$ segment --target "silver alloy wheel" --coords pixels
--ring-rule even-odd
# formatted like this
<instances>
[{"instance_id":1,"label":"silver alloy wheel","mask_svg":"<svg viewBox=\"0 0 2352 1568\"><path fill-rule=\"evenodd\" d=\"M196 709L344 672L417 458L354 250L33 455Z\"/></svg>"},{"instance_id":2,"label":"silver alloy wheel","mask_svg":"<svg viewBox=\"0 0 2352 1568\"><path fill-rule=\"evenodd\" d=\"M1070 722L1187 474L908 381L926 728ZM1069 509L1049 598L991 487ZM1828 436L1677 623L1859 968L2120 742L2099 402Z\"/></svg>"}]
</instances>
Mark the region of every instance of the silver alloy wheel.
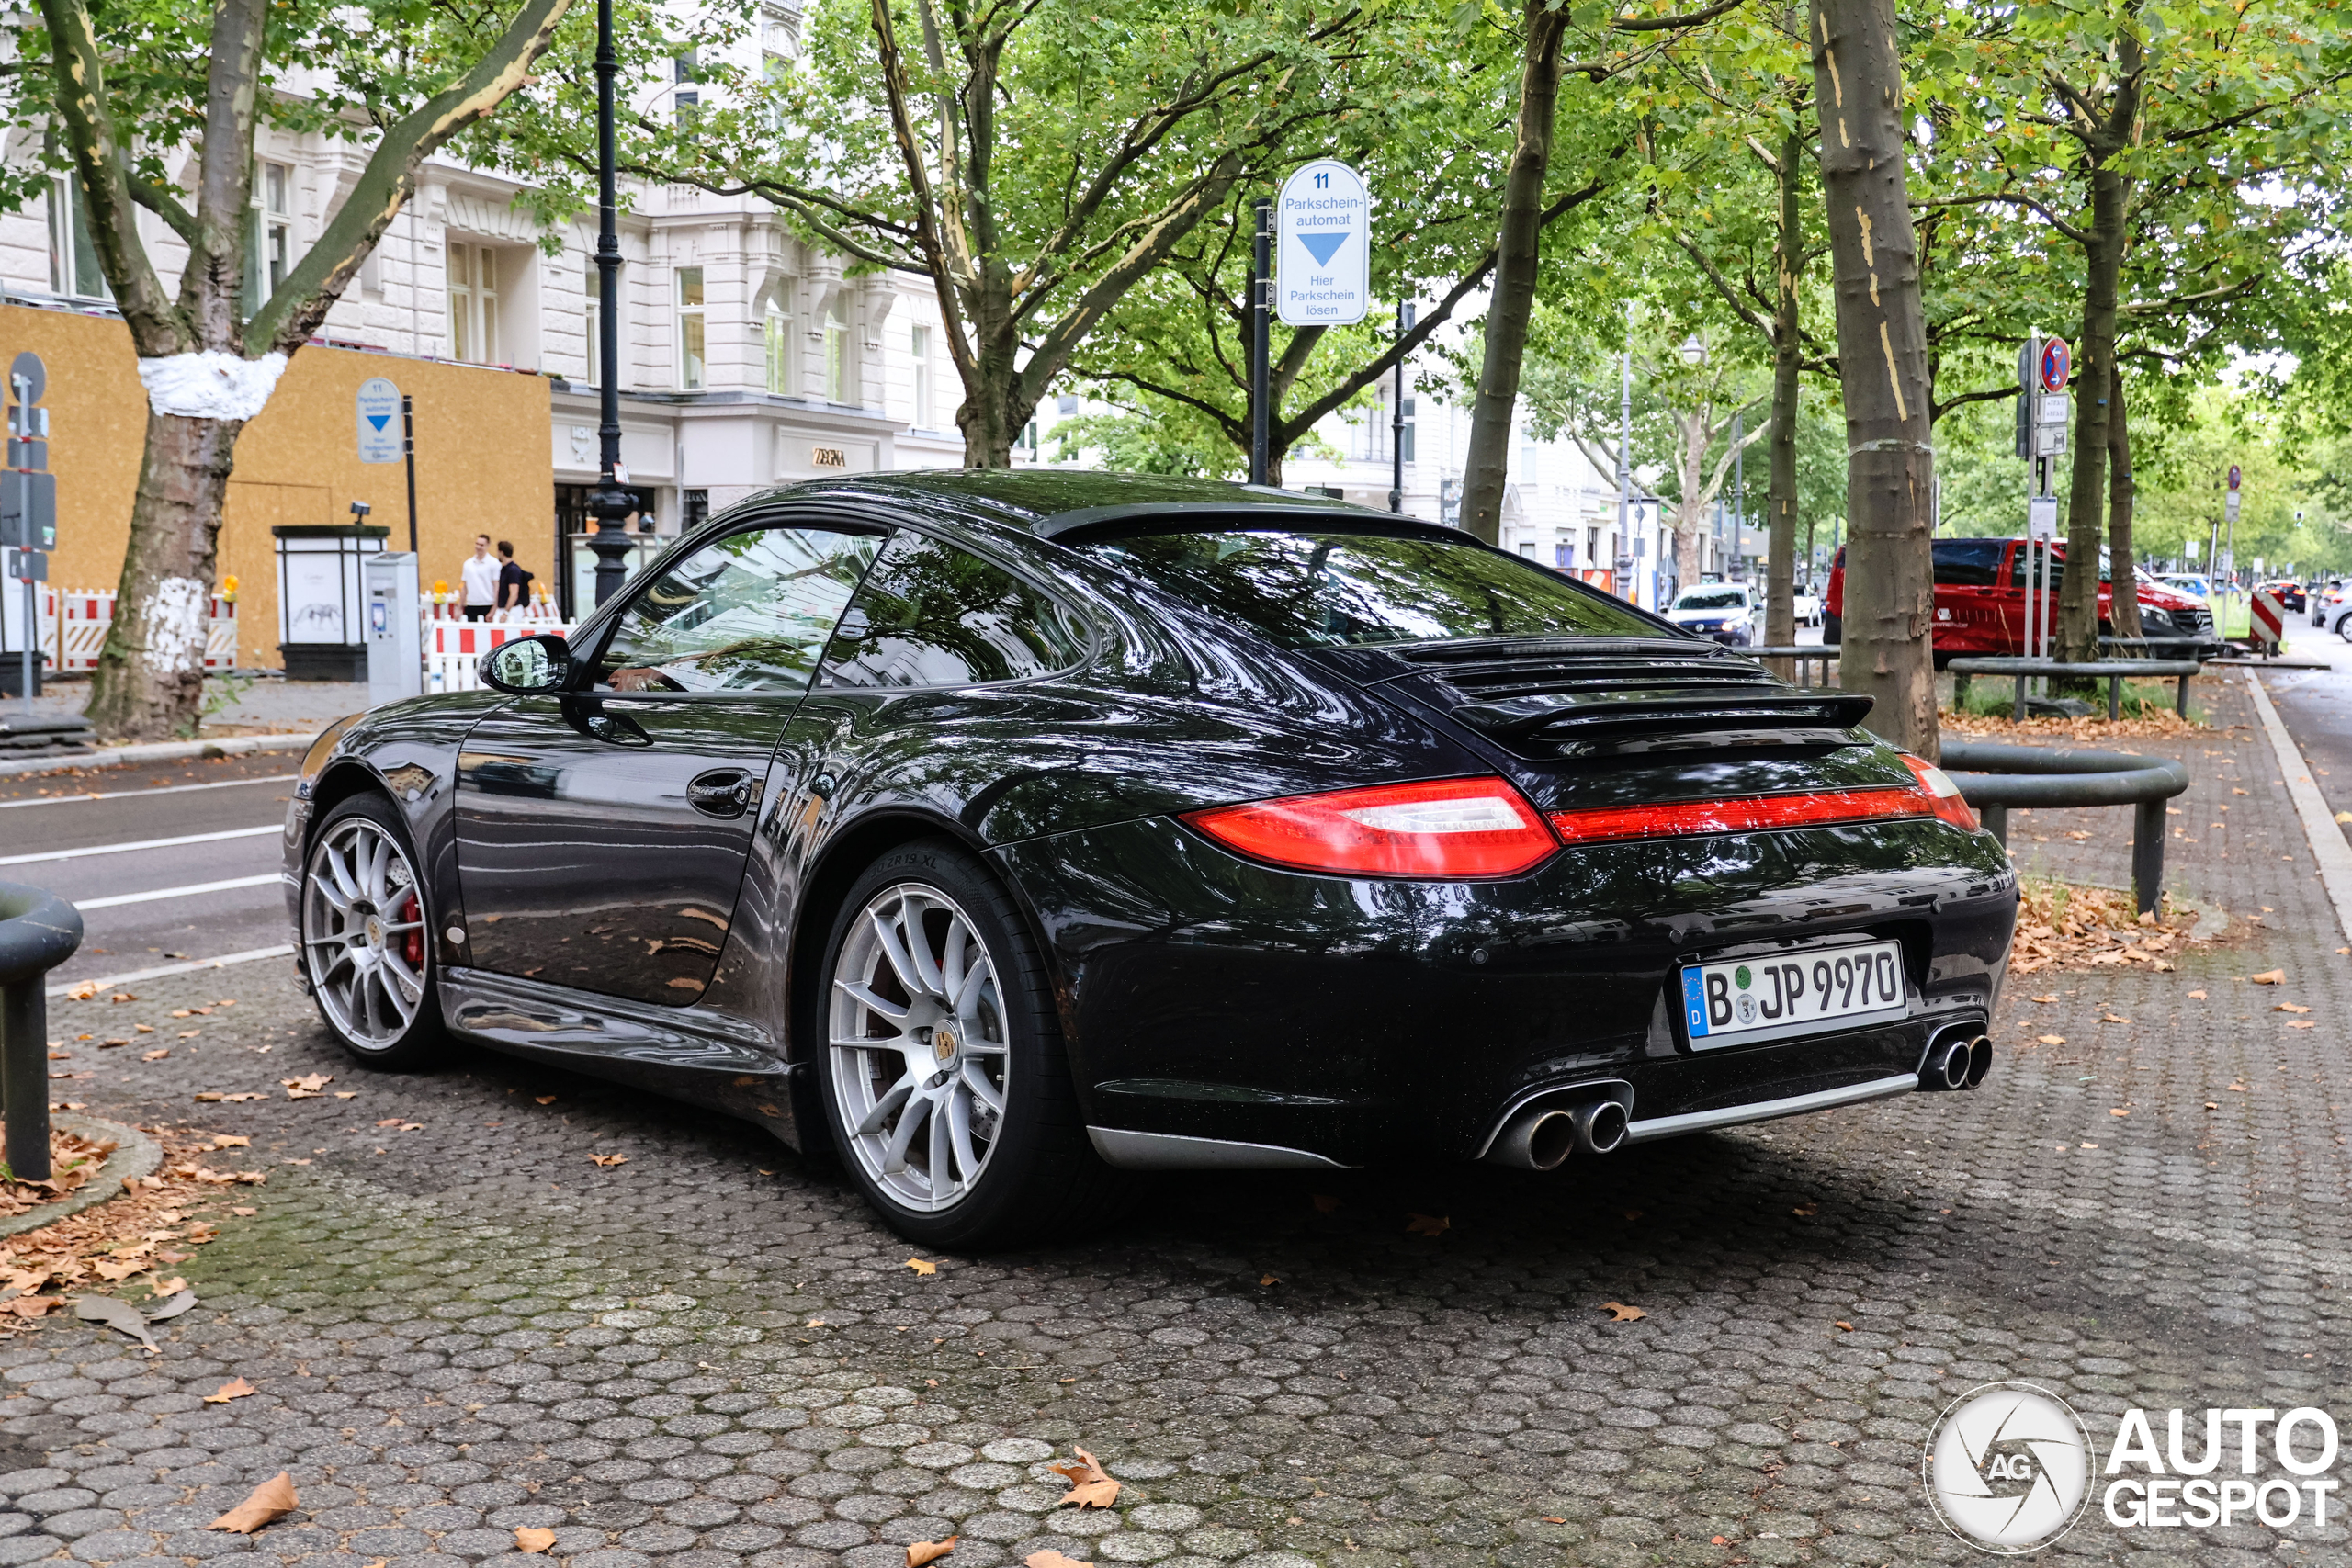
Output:
<instances>
[{"instance_id":1,"label":"silver alloy wheel","mask_svg":"<svg viewBox=\"0 0 2352 1568\"><path fill-rule=\"evenodd\" d=\"M413 867L403 851L383 826L356 815L332 824L311 851L302 889L304 961L317 998L340 1032L356 1045L384 1047L394 1043L410 1029L424 1000L424 922Z\"/></svg>"},{"instance_id":2,"label":"silver alloy wheel","mask_svg":"<svg viewBox=\"0 0 2352 1568\"><path fill-rule=\"evenodd\" d=\"M968 1195L998 1145L1011 1071L1008 1032L995 964L970 918L945 894L918 883L899 883L869 898L844 937L831 977L829 1023L831 1074L836 1105L854 1158L873 1181L906 1208L934 1213L949 1210Z\"/></svg>"}]
</instances>

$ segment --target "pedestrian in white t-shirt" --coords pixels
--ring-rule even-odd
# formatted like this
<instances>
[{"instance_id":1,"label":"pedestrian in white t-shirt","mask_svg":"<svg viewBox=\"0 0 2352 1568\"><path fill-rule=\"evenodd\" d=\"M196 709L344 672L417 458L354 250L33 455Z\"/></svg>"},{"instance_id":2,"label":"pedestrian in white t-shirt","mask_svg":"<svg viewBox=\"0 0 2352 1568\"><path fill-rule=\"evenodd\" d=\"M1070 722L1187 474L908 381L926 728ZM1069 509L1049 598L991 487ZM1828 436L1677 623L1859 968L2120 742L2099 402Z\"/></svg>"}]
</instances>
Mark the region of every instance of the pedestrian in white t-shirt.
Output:
<instances>
[{"instance_id":1,"label":"pedestrian in white t-shirt","mask_svg":"<svg viewBox=\"0 0 2352 1568\"><path fill-rule=\"evenodd\" d=\"M490 536L477 535L473 555L461 563L461 573L464 588L464 615L469 622L487 619L497 602L502 563L492 555Z\"/></svg>"}]
</instances>

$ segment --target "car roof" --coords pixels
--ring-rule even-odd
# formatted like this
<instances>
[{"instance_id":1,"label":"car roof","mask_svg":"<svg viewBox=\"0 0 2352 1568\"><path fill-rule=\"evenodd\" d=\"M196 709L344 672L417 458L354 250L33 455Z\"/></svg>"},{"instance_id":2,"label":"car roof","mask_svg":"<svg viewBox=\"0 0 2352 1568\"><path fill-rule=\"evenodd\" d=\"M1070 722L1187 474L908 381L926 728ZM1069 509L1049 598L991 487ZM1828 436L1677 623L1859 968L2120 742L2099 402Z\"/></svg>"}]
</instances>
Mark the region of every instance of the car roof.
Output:
<instances>
[{"instance_id":1,"label":"car roof","mask_svg":"<svg viewBox=\"0 0 2352 1568\"><path fill-rule=\"evenodd\" d=\"M1063 469L940 469L902 471L815 480L776 488L749 499L752 502L830 498L889 503L945 519L1005 526L1039 537L1059 538L1084 531L1202 525L1216 519L1232 525L1317 526L1341 531L1396 531L1460 539L1470 537L1459 529L1307 493L1198 479Z\"/></svg>"}]
</instances>

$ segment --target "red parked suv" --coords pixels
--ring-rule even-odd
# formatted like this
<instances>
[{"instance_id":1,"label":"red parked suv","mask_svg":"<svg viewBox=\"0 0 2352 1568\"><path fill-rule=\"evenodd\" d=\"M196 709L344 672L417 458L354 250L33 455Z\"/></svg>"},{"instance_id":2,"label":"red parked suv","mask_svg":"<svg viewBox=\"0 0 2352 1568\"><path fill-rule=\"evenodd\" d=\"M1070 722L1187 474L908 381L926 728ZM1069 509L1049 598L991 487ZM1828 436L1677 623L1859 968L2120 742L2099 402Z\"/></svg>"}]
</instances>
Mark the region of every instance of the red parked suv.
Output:
<instances>
[{"instance_id":1,"label":"red parked suv","mask_svg":"<svg viewBox=\"0 0 2352 1568\"><path fill-rule=\"evenodd\" d=\"M1935 610L1933 649L1938 665L1953 656L2022 654L2025 649L2027 592L2024 583L2026 555L2024 539L1955 536L1932 542ZM2207 659L2222 650L2210 609L2200 601L2141 578L2137 593L2144 637L2195 638L2194 656ZM1841 641L1844 549L1834 558L1825 601L1824 643L1834 645ZM2064 545L2053 546L2046 613L2054 622L2064 566ZM2111 584L2103 561L2098 598L2100 635L2110 635ZM2192 650L2178 647L2151 649L2157 657L2182 657Z\"/></svg>"}]
</instances>

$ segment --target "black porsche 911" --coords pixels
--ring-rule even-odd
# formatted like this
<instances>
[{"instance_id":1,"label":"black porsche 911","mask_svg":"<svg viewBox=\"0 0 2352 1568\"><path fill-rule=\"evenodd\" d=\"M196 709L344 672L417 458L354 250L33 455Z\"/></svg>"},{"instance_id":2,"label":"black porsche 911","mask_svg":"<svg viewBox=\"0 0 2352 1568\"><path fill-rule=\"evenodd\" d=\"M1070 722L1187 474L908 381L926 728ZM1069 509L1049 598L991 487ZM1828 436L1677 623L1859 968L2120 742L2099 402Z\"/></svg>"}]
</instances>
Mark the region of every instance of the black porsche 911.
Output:
<instances>
[{"instance_id":1,"label":"black porsche 911","mask_svg":"<svg viewBox=\"0 0 2352 1568\"><path fill-rule=\"evenodd\" d=\"M303 982L352 1054L385 1066L421 1063L450 1036L625 1081L759 1122L804 1151L833 1154L892 1226L930 1245L979 1247L1073 1222L1120 1189L1117 1169L1343 1168L1379 1161L1482 1159L1542 1170L1633 1143L1981 1080L2016 910L2012 868L1942 773L1859 729L1868 697L1793 687L1654 616L1446 528L1296 494L1177 479L1036 471L910 474L789 487L752 499L683 538L574 632L506 644L481 664L490 689L397 702L338 722L310 751L286 826L285 873Z\"/></svg>"}]
</instances>

